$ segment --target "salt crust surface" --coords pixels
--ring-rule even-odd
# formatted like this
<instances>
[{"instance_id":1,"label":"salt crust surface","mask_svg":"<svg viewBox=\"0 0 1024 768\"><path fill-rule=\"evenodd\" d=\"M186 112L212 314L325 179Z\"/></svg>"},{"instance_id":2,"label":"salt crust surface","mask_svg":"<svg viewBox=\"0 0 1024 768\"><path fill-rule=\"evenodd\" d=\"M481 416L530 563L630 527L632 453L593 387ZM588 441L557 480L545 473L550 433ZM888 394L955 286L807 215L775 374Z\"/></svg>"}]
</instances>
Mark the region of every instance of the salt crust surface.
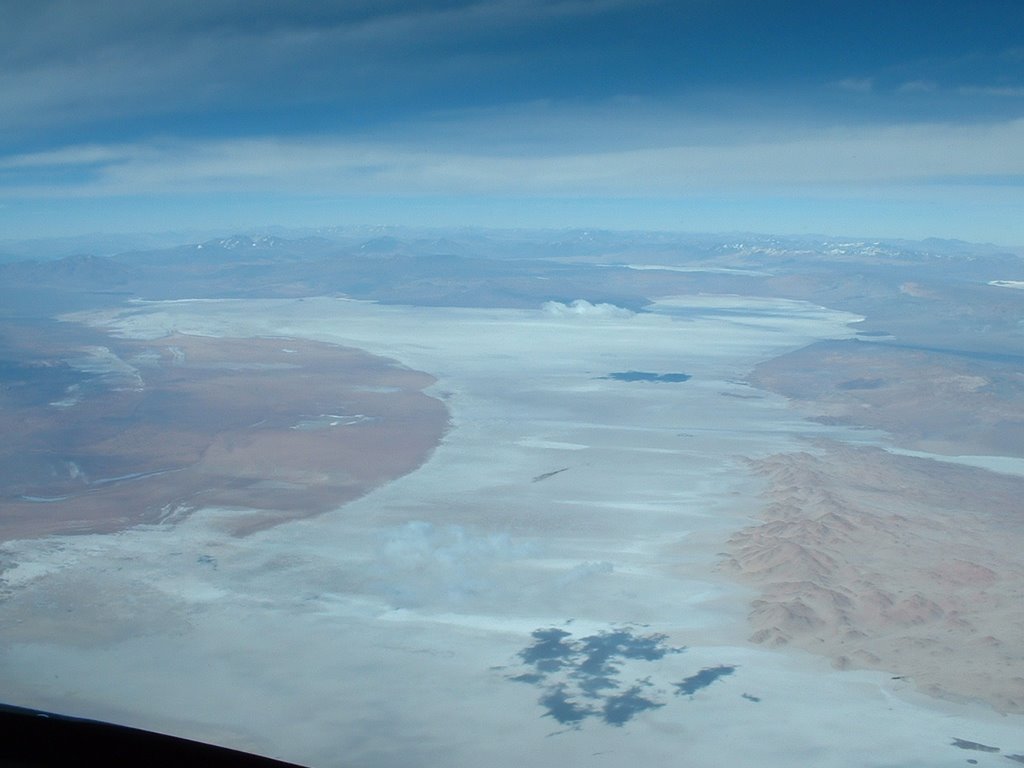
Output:
<instances>
[{"instance_id":1,"label":"salt crust surface","mask_svg":"<svg viewBox=\"0 0 1024 768\"><path fill-rule=\"evenodd\" d=\"M454 426L422 468L326 515L239 537L229 535L225 511L205 508L179 524L102 535L10 542L4 552L9 603L20 608L5 615L0 671L8 697L20 703L165 730L312 765L615 765L771 766L960 765L965 755L949 746L955 737L1024 753L1023 718L997 715L984 705L929 699L884 671L835 671L823 657L750 645L747 612L756 590L724 577L718 566L729 536L757 519L763 482L749 471L749 461L808 448L807 438L843 439L843 429L802 422L778 396L723 397L752 394L741 378L755 363L820 338L848 338L854 316L795 302L703 297L673 301L687 316L387 307L345 300L158 302L88 318L136 338L176 333L302 337L359 347L437 376L432 393L448 402ZM664 635L687 651L666 657L647 673L651 690L660 691L706 667L734 665L736 672L691 697L671 697L619 727L589 722L574 730L543 716L536 689L507 679L532 631L557 625L581 634L627 624ZM694 377L684 384L620 382L600 378L616 370L681 371Z\"/></svg>"}]
</instances>

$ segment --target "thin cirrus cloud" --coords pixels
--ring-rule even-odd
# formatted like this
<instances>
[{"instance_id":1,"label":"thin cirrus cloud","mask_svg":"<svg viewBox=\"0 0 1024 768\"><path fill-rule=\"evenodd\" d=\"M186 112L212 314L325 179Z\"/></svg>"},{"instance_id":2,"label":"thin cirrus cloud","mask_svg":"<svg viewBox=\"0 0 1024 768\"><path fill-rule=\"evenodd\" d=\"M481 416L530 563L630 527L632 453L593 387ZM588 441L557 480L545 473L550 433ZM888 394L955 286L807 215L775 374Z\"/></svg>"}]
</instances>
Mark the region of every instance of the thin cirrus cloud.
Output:
<instances>
[{"instance_id":1,"label":"thin cirrus cloud","mask_svg":"<svg viewBox=\"0 0 1024 768\"><path fill-rule=\"evenodd\" d=\"M646 195L725 192L745 187L935 184L963 177L983 182L988 175L1002 185L1007 177L1024 176L1024 119L1000 123L973 125L934 124L830 129L789 139L781 135L763 140L748 138L732 143L692 143L680 146L608 147L583 152L522 150L513 154L487 152L486 142L457 149L319 137L272 137L79 146L0 159L0 196L89 196L254 190L331 194L528 195ZM75 179L47 183L57 169Z\"/></svg>"},{"instance_id":2,"label":"thin cirrus cloud","mask_svg":"<svg viewBox=\"0 0 1024 768\"><path fill-rule=\"evenodd\" d=\"M361 112L362 122L372 122L430 103L476 99L481 82L494 77L496 87L507 86L510 75L545 66L544 45L530 51L530 34L538 28L647 5L626 0L527 2L453 0L448 2L312 3L286 11L277 3L221 1L183 6L113 2L90 7L64 2L49 3L48 11L31 14L0 31L5 66L0 77L0 103L5 104L6 119L0 125L0 134L14 135L65 120L84 126L107 121L184 114L188 120L175 120L176 130L188 133L209 131L209 122L225 121L236 132L259 130L248 122L270 117L283 124L282 110L317 111L322 119L344 124L361 122L350 113Z\"/></svg>"},{"instance_id":3,"label":"thin cirrus cloud","mask_svg":"<svg viewBox=\"0 0 1024 768\"><path fill-rule=\"evenodd\" d=\"M1024 101L1024 86L990 85L984 86L961 86L958 90L961 94L1003 97L1007 97Z\"/></svg>"},{"instance_id":4,"label":"thin cirrus cloud","mask_svg":"<svg viewBox=\"0 0 1024 768\"><path fill-rule=\"evenodd\" d=\"M848 77L836 82L835 85L844 90L862 93L870 93L874 88L874 80L871 78L860 78Z\"/></svg>"},{"instance_id":5,"label":"thin cirrus cloud","mask_svg":"<svg viewBox=\"0 0 1024 768\"><path fill-rule=\"evenodd\" d=\"M920 53L917 35L893 47L891 29L863 11L843 23L811 4L799 15L791 3L748 4L611 0L545 2L520 0L310 3L294 8L263 1L216 0L201 4L107 2L87 4L58 0L31 5L14 3L0 32L0 100L5 106L0 135L31 141L52 132L63 140L70 127L127 139L168 132L176 135L259 134L269 122L276 130L301 134L305 119L344 132L455 106L476 107L546 98L597 100L633 93L657 99L693 98L696 91L711 92L704 105L714 109L718 90L729 90L755 103L760 93L774 92L781 108L802 112L815 109L814 79L854 92L870 92L888 71L907 73L903 80L924 80L933 69L960 86L965 72L997 76L1015 71L1014 48L993 47L964 24L955 47L936 57L903 61ZM830 45L804 37L819 23L829 26ZM984 20L986 6L970 15Z\"/></svg>"}]
</instances>

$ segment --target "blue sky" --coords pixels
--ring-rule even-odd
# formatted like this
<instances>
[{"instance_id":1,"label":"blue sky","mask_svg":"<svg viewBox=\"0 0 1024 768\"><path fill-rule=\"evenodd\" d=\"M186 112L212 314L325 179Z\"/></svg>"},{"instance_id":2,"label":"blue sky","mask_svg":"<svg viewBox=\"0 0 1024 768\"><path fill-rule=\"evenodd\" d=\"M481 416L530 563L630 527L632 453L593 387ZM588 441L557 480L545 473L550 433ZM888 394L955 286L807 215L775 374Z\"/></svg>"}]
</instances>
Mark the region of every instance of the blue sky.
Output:
<instances>
[{"instance_id":1,"label":"blue sky","mask_svg":"<svg viewBox=\"0 0 1024 768\"><path fill-rule=\"evenodd\" d=\"M588 226L916 237L937 236L1024 246L1024 2L891 2L678 0L499 0L296 2L213 0L197 3L125 0L0 0L0 236L28 237L87 232L385 223L514 226Z\"/></svg>"}]
</instances>

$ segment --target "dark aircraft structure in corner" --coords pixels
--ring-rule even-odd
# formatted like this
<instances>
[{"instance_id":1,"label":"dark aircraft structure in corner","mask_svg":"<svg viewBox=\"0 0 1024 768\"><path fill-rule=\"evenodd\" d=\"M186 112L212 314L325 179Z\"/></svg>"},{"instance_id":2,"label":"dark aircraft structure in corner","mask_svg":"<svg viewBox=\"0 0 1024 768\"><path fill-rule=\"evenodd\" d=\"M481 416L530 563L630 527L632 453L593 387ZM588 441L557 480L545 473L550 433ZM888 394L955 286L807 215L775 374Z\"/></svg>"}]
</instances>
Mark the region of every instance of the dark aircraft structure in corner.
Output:
<instances>
[{"instance_id":1,"label":"dark aircraft structure in corner","mask_svg":"<svg viewBox=\"0 0 1024 768\"><path fill-rule=\"evenodd\" d=\"M295 764L164 734L93 720L66 716L43 711L0 704L0 768L47 768L80 764L157 768L161 766L208 766L212 768L299 768Z\"/></svg>"}]
</instances>

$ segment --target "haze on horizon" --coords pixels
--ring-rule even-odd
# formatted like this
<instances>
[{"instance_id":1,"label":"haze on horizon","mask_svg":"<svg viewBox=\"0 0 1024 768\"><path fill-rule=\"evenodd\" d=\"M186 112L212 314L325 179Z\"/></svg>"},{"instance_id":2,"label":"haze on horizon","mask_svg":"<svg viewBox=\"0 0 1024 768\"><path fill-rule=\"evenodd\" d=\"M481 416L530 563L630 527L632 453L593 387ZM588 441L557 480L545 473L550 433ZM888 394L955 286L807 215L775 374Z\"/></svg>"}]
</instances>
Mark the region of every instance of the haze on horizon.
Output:
<instances>
[{"instance_id":1,"label":"haze on horizon","mask_svg":"<svg viewBox=\"0 0 1024 768\"><path fill-rule=\"evenodd\" d=\"M263 225L407 224L742 231L888 237L948 237L1013 246L1024 244L1024 39L1024 7L1011 0L942 3L700 2L645 0L428 0L393 2L308 2L297 8L274 3L221 0L198 4L3 0L0 33L0 231L10 239L86 233L199 230L240 231Z\"/></svg>"}]
</instances>

